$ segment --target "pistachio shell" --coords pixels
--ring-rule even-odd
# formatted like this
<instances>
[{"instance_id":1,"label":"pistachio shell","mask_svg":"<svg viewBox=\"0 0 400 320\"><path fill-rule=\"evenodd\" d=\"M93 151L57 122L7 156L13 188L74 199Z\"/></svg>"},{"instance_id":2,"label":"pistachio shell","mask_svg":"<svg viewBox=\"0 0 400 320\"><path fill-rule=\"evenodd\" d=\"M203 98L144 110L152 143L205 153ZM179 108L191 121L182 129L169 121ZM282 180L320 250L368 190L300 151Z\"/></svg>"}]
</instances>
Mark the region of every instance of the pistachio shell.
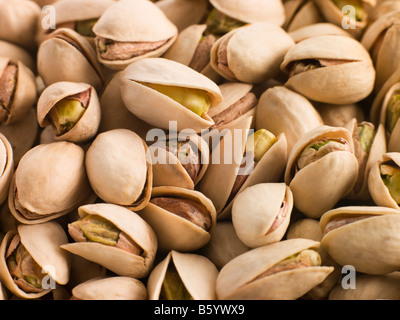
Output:
<instances>
[{"instance_id":1,"label":"pistachio shell","mask_svg":"<svg viewBox=\"0 0 400 320\"><path fill-rule=\"evenodd\" d=\"M13 150L11 145L7 138L2 134L0 132L0 204L2 204L7 200L8 192L14 172L14 167Z\"/></svg>"},{"instance_id":2,"label":"pistachio shell","mask_svg":"<svg viewBox=\"0 0 400 320\"><path fill-rule=\"evenodd\" d=\"M148 149L144 141L134 132L126 129L116 129L98 134L87 152L85 161L88 177L91 185L95 193L106 202L124 206L135 210L139 210L145 206L149 202L152 185L152 169L150 155L147 151Z\"/></svg>"},{"instance_id":3,"label":"pistachio shell","mask_svg":"<svg viewBox=\"0 0 400 320\"><path fill-rule=\"evenodd\" d=\"M333 267L309 267L287 270L254 280L258 276L277 263L305 249L317 249L321 243L306 239L293 239L291 240L285 240L253 249L240 255L229 262L222 268L218 276L216 286L217 298L221 300L249 300L293 300L302 296L307 292L320 283L333 271Z\"/></svg>"},{"instance_id":4,"label":"pistachio shell","mask_svg":"<svg viewBox=\"0 0 400 320\"><path fill-rule=\"evenodd\" d=\"M58 223L51 221L45 223L33 225L19 225L17 231L9 231L6 235L1 244L0 251L0 277L2 282L11 292L19 297L26 299L33 299L41 297L48 293L52 289L47 289L40 293L26 293L15 284L8 270L5 255L11 240L17 233L23 245L33 258L50 276L53 280L59 284L64 285L68 282L69 278L70 264L70 257L68 253L60 249L60 245L68 242L68 238L63 229Z\"/></svg>"},{"instance_id":5,"label":"pistachio shell","mask_svg":"<svg viewBox=\"0 0 400 320\"><path fill-rule=\"evenodd\" d=\"M274 0L266 2L262 0L253 0L245 2L238 0L210 0L210 2L214 8L228 16L247 23L266 22L280 26L284 23L285 17L285 13L282 1L278 0Z\"/></svg>"},{"instance_id":6,"label":"pistachio shell","mask_svg":"<svg viewBox=\"0 0 400 320\"><path fill-rule=\"evenodd\" d=\"M339 35L348 37L352 37L349 33L342 28L334 24L325 22L320 22L318 23L310 24L289 32L289 34L293 39L297 43L308 38L316 36L327 35Z\"/></svg>"},{"instance_id":7,"label":"pistachio shell","mask_svg":"<svg viewBox=\"0 0 400 320\"><path fill-rule=\"evenodd\" d=\"M211 50L211 55L210 59L212 68L218 73L226 79L230 81L238 81L250 83L260 83L278 75L279 71L279 66L288 50L294 45L294 42L287 32L277 26L266 23L255 23L238 28L226 34L215 42ZM227 66L234 77L226 72L220 69L218 65L219 51L225 39L229 39L226 50L227 52Z\"/></svg>"},{"instance_id":8,"label":"pistachio shell","mask_svg":"<svg viewBox=\"0 0 400 320\"><path fill-rule=\"evenodd\" d=\"M36 62L30 53L25 49L24 48L7 41L1 40L0 41L0 56L5 57L7 57L11 59L15 62L20 61L26 66L34 72L36 69Z\"/></svg>"},{"instance_id":9,"label":"pistachio shell","mask_svg":"<svg viewBox=\"0 0 400 320\"><path fill-rule=\"evenodd\" d=\"M137 82L140 82L203 90L207 92L211 100L211 108L215 106L222 101L222 96L218 87L213 81L203 75L184 65L174 61L161 58L149 58L136 61L128 66L124 71L121 83L122 97L127 108L139 118L150 124L163 129L168 129L171 121L177 121L177 130L192 129L199 133L203 129L209 128L213 123L212 119L207 115L201 117L170 98L150 88Z\"/></svg>"},{"instance_id":10,"label":"pistachio shell","mask_svg":"<svg viewBox=\"0 0 400 320\"><path fill-rule=\"evenodd\" d=\"M345 127L348 122L355 118L358 122L362 122L365 118L366 119L364 110L360 104L346 104L342 105L324 104L317 104L315 107L322 119L325 125L332 126L341 127Z\"/></svg>"},{"instance_id":11,"label":"pistachio shell","mask_svg":"<svg viewBox=\"0 0 400 320\"><path fill-rule=\"evenodd\" d=\"M349 37L333 35L324 35L308 38L298 43L288 51L281 66L282 70L288 73L293 63L297 61L308 60L317 60L321 59L335 62L337 60L342 61L342 63L299 73L289 78L285 85L287 87L295 90L310 99L320 102L336 104L345 104L358 102L365 98L372 92L375 79L375 72L372 61L369 54L363 46L357 41Z\"/></svg>"},{"instance_id":12,"label":"pistachio shell","mask_svg":"<svg viewBox=\"0 0 400 320\"><path fill-rule=\"evenodd\" d=\"M95 136L99 127L101 116L100 103L95 89L90 85L82 83L76 83L63 81L48 86L43 92L39 98L37 106L37 114L38 122L41 127L45 127L51 125L48 117L51 109L59 102L65 98L78 94L85 91L90 90L90 99L86 107L86 110L74 127L67 132L61 135L54 135L54 140L56 141L63 140L78 143L87 141Z\"/></svg>"},{"instance_id":13,"label":"pistachio shell","mask_svg":"<svg viewBox=\"0 0 400 320\"><path fill-rule=\"evenodd\" d=\"M182 188L170 186L165 187L153 187L152 194L152 198L159 197L174 197L180 199L186 199L193 200L200 203L210 217L211 223L210 229L206 230L196 225L190 221L154 204L150 202L144 209L140 211L140 216L151 225L157 236L160 251L165 252L171 250L177 250L183 252L193 251L202 247L207 244L215 228L216 222L216 213L213 203L206 197L198 191Z\"/></svg>"},{"instance_id":14,"label":"pistachio shell","mask_svg":"<svg viewBox=\"0 0 400 320\"><path fill-rule=\"evenodd\" d=\"M281 240L285 234L290 221L291 212L293 207L293 197L289 188L283 183L264 183L254 185L243 190L235 199L232 206L232 221L236 231L237 235L241 241L249 247L254 248L276 242ZM286 214L282 217L278 216L282 207L282 203L285 203L284 208ZM281 220L277 226L273 225L278 218Z\"/></svg>"},{"instance_id":15,"label":"pistachio shell","mask_svg":"<svg viewBox=\"0 0 400 320\"><path fill-rule=\"evenodd\" d=\"M322 246L335 261L341 265L352 265L357 271L370 274L385 274L399 269L400 261L396 253L399 250L400 240L398 235L400 226L400 211L385 207L341 207L326 212L321 218L320 223L321 230L324 231L327 224L335 218L348 218L360 216L371 216L334 229L325 234L320 242Z\"/></svg>"},{"instance_id":16,"label":"pistachio shell","mask_svg":"<svg viewBox=\"0 0 400 320\"><path fill-rule=\"evenodd\" d=\"M302 27L318 23L323 21L323 17L316 6L313 1L293 0L288 0L283 3L285 9L286 17L285 22L282 27L289 32L302 28Z\"/></svg>"},{"instance_id":17,"label":"pistachio shell","mask_svg":"<svg viewBox=\"0 0 400 320\"><path fill-rule=\"evenodd\" d=\"M178 272L181 279L186 288L194 300L216 300L215 285L218 274L218 270L212 262L205 257L197 254L187 253L183 253L173 250L168 253L168 254L152 271L148 279L147 288L150 301L151 300L159 300L162 285L169 264L173 263Z\"/></svg>"},{"instance_id":18,"label":"pistachio shell","mask_svg":"<svg viewBox=\"0 0 400 320\"><path fill-rule=\"evenodd\" d=\"M157 249L157 238L151 226L142 219L142 217L126 208L112 204L108 204L98 203L100 204L87 205L81 206L78 210L79 216L83 218L88 215L97 215L111 222L120 230L125 232L143 250L143 254L139 256L114 247L95 242L78 242L70 243L60 246L65 250L101 265L115 273L122 276L128 276L136 278L142 278L148 275L152 267Z\"/></svg>"},{"instance_id":19,"label":"pistachio shell","mask_svg":"<svg viewBox=\"0 0 400 320\"><path fill-rule=\"evenodd\" d=\"M107 273L107 269L100 265L75 254L71 254L71 264L70 279L68 283L68 289L74 288L80 284L89 280L100 277L105 277ZM73 221L79 219L78 213L76 211L76 217L70 219L69 221Z\"/></svg>"},{"instance_id":20,"label":"pistachio shell","mask_svg":"<svg viewBox=\"0 0 400 320\"><path fill-rule=\"evenodd\" d=\"M111 277L97 278L89 280L76 286L72 290L73 298L79 300L147 300L147 289L141 281L130 277L116 276Z\"/></svg>"},{"instance_id":21,"label":"pistachio shell","mask_svg":"<svg viewBox=\"0 0 400 320\"><path fill-rule=\"evenodd\" d=\"M339 127L320 126L311 130L302 136L293 147L288 159L284 180L293 193L294 201L296 208L310 218L319 218L326 211L332 209L336 203L347 195L356 182L358 171L358 163L356 158L353 153L352 139L347 129ZM297 164L297 160L304 148L312 142L322 138L333 139L340 138L344 139L349 145L351 152L344 151L339 151L331 152L300 170L295 174Z\"/></svg>"}]
</instances>

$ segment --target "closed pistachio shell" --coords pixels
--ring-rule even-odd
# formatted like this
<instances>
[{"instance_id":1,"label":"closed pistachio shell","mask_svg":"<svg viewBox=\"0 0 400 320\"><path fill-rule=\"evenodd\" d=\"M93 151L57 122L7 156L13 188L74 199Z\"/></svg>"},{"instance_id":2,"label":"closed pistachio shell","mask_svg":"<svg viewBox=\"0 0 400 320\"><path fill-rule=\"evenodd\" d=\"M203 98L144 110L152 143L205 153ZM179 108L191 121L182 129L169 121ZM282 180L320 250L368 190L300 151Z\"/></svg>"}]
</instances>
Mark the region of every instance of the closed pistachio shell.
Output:
<instances>
[{"instance_id":1,"label":"closed pistachio shell","mask_svg":"<svg viewBox=\"0 0 400 320\"><path fill-rule=\"evenodd\" d=\"M150 198L152 183L152 169L151 160L146 143L134 132L126 129L116 129L98 134L87 152L85 162L88 178L94 192L105 202L112 203L130 208L134 210L139 210L146 206Z\"/></svg>"},{"instance_id":2,"label":"closed pistachio shell","mask_svg":"<svg viewBox=\"0 0 400 320\"><path fill-rule=\"evenodd\" d=\"M267 90L261 95L259 103L256 109L256 130L264 128L277 135L284 133L286 137L289 154L293 146L298 140L302 136L307 132L323 124L321 117L309 100L300 94L283 86L277 86Z\"/></svg>"},{"instance_id":3,"label":"closed pistachio shell","mask_svg":"<svg viewBox=\"0 0 400 320\"><path fill-rule=\"evenodd\" d=\"M274 0L266 2L262 0L253 0L245 2L238 0L210 0L210 2L214 8L226 15L233 18L246 23L266 22L280 26L284 23L285 17L285 11L281 0Z\"/></svg>"},{"instance_id":4,"label":"closed pistachio shell","mask_svg":"<svg viewBox=\"0 0 400 320\"><path fill-rule=\"evenodd\" d=\"M0 278L3 283L12 293L21 298L28 299L34 299L39 298L50 292L51 288L43 287L42 281L42 291L35 293L28 293L21 289L14 281L7 266L6 257L8 251L13 248L9 248L14 236L18 235L21 243L36 263L50 276L52 280L61 285L67 284L69 280L70 262L70 255L59 247L69 241L63 229L58 223L51 221L49 222L33 225L19 225L17 230L9 231L6 235L1 244L0 251ZM43 279L48 284L47 280Z\"/></svg>"},{"instance_id":5,"label":"closed pistachio shell","mask_svg":"<svg viewBox=\"0 0 400 320\"><path fill-rule=\"evenodd\" d=\"M285 10L286 16L285 22L282 27L289 32L302 28L302 27L318 23L323 21L323 18L321 14L313 1L295 0L288 0L283 2Z\"/></svg>"},{"instance_id":6,"label":"closed pistachio shell","mask_svg":"<svg viewBox=\"0 0 400 320\"><path fill-rule=\"evenodd\" d=\"M298 43L289 49L281 65L281 69L289 74L289 79L284 85L302 94L308 98L319 102L337 104L345 104L358 102L367 97L373 90L375 78L375 72L372 61L368 52L359 42L352 38L344 36L330 35L310 37Z\"/></svg>"},{"instance_id":7,"label":"closed pistachio shell","mask_svg":"<svg viewBox=\"0 0 400 320\"><path fill-rule=\"evenodd\" d=\"M121 276L128 276L136 278L142 278L148 275L153 265L157 248L157 238L151 226L142 219L142 217L126 208L112 204L102 203L80 206L78 212L81 219L90 216L98 216L106 220L111 223L133 241L141 250L141 254L135 254L117 247L93 241L82 241L65 244L62 248L72 253L99 264Z\"/></svg>"},{"instance_id":8,"label":"closed pistachio shell","mask_svg":"<svg viewBox=\"0 0 400 320\"><path fill-rule=\"evenodd\" d=\"M11 212L18 221L27 224L34 224L43 222L57 218L71 212L85 202L94 197L86 175L84 159L85 155L82 148L72 143L62 141L48 144L38 145L27 152L20 161L14 175L9 191L8 202ZM48 178L50 175L52 179Z\"/></svg>"},{"instance_id":9,"label":"closed pistachio shell","mask_svg":"<svg viewBox=\"0 0 400 320\"><path fill-rule=\"evenodd\" d=\"M76 300L147 300L147 290L143 283L139 280L130 277L118 276L113 276L111 277L97 278L89 280L76 286L72 290L73 299Z\"/></svg>"},{"instance_id":10,"label":"closed pistachio shell","mask_svg":"<svg viewBox=\"0 0 400 320\"><path fill-rule=\"evenodd\" d=\"M200 116L173 99L140 83L146 83L171 87L178 89L183 88L198 90L206 95L210 101L210 108L212 108L222 101L222 96L218 86L212 80L188 67L180 63L162 58L148 58L136 61L128 66L124 71L121 82L121 87L122 97L127 108L139 118L152 125L164 129L168 129L171 121L177 121L177 132L186 129L192 129L198 132L209 127L214 124L211 118L206 113Z\"/></svg>"},{"instance_id":11,"label":"closed pistachio shell","mask_svg":"<svg viewBox=\"0 0 400 320\"><path fill-rule=\"evenodd\" d=\"M99 62L109 68L115 70L121 70L127 67L131 63L142 58L155 57L159 57L166 52L176 39L178 32L176 27L155 4L145 0L132 1L128 0L124 0L116 2L105 11L93 28L93 31L96 35L96 49ZM108 41L119 44L140 43L155 43L164 42L151 50L140 50L139 53L135 51L129 56L119 54L121 50L117 50L115 55L111 55ZM103 45L107 46L105 53L104 51ZM102 42L104 38L106 42Z\"/></svg>"},{"instance_id":12,"label":"closed pistachio shell","mask_svg":"<svg viewBox=\"0 0 400 320\"><path fill-rule=\"evenodd\" d=\"M339 127L320 126L311 130L302 136L293 147L289 156L285 172L284 180L293 193L295 207L308 217L313 218L318 218L326 211L332 209L337 202L346 196L355 184L358 173L358 163L354 153L351 136L347 129ZM347 150L329 152L321 158L315 160L299 170L297 162L301 154L305 148L319 141L329 141L330 139L342 141L343 145Z\"/></svg>"},{"instance_id":13,"label":"closed pistachio shell","mask_svg":"<svg viewBox=\"0 0 400 320\"><path fill-rule=\"evenodd\" d=\"M148 279L147 288L150 301L151 300L161 300L160 295L162 291L163 283L169 266L173 264L179 275L180 280L193 300L216 300L215 288L216 280L218 275L218 271L214 264L210 260L203 256L191 253L183 253L173 250L168 253L168 254L152 271Z\"/></svg>"},{"instance_id":14,"label":"closed pistachio shell","mask_svg":"<svg viewBox=\"0 0 400 320\"><path fill-rule=\"evenodd\" d=\"M100 103L95 89L90 85L83 83L76 83L63 81L48 86L43 92L39 98L37 106L37 116L39 125L43 127L55 125L51 119L51 112L60 102L68 100L71 101L77 101L81 103L81 107L84 110L83 115L80 115L75 123L76 119L69 118L69 121L73 121L73 126L66 131L63 131L54 135L54 140L57 141L61 140L79 143L87 141L94 137L97 133L99 127L101 116ZM88 98L85 97L80 99L76 96L88 92ZM69 97L76 97L75 100Z\"/></svg>"},{"instance_id":15,"label":"closed pistachio shell","mask_svg":"<svg viewBox=\"0 0 400 320\"><path fill-rule=\"evenodd\" d=\"M71 29L61 28L52 33L50 38L42 43L39 47L37 54L37 59L38 73L42 78L46 86L57 82L64 81L87 83L93 86L99 93L102 88L104 81L103 72L99 63L96 58L96 53L88 41L76 32ZM64 67L68 64L68 68Z\"/></svg>"},{"instance_id":16,"label":"closed pistachio shell","mask_svg":"<svg viewBox=\"0 0 400 320\"><path fill-rule=\"evenodd\" d=\"M227 80L232 81L238 81L250 83L261 83L277 76L279 72L279 66L288 50L294 45L294 42L287 32L277 26L266 23L253 23L233 30L217 40L212 47L210 60L212 68Z\"/></svg>"},{"instance_id":17,"label":"closed pistachio shell","mask_svg":"<svg viewBox=\"0 0 400 320\"><path fill-rule=\"evenodd\" d=\"M12 146L9 141L4 135L0 133L0 204L3 204L6 200L8 195L8 191L11 183L14 172L14 165L13 150Z\"/></svg>"},{"instance_id":18,"label":"closed pistachio shell","mask_svg":"<svg viewBox=\"0 0 400 320\"><path fill-rule=\"evenodd\" d=\"M293 206L293 197L289 188L283 183L265 183L254 185L243 190L235 199L232 206L232 221L239 239L249 247L253 248L280 241L284 236L290 221L291 213Z\"/></svg>"},{"instance_id":19,"label":"closed pistachio shell","mask_svg":"<svg viewBox=\"0 0 400 320\"><path fill-rule=\"evenodd\" d=\"M316 36L327 35L339 35L348 37L352 37L349 33L342 28L334 24L325 22L320 22L318 23L310 24L289 32L289 34L293 39L297 43L308 38Z\"/></svg>"},{"instance_id":20,"label":"closed pistachio shell","mask_svg":"<svg viewBox=\"0 0 400 320\"><path fill-rule=\"evenodd\" d=\"M399 270L400 261L396 253L400 244L399 234L400 222L400 211L391 208L383 207L374 207L342 207L328 211L321 217L320 223L320 227L324 235L321 241L321 245L327 252L331 258L341 265L352 265L359 272L371 274L384 274ZM337 224L328 225L330 222Z\"/></svg>"},{"instance_id":21,"label":"closed pistachio shell","mask_svg":"<svg viewBox=\"0 0 400 320\"><path fill-rule=\"evenodd\" d=\"M152 191L151 200L147 206L139 212L141 217L151 225L157 236L160 251L179 250L177 251L185 252L197 250L207 244L215 228L216 222L216 214L214 206L210 199L204 196L201 192L178 187L167 186L165 187L154 187ZM171 206L164 208L153 202L155 198L162 198L164 197L178 200ZM195 217L200 223L196 224L185 217L177 214L173 211L182 211L189 208L191 212L189 215ZM192 201L189 207L184 206L178 207L180 204L179 200L187 200ZM193 202L198 206L197 217L194 213Z\"/></svg>"},{"instance_id":22,"label":"closed pistachio shell","mask_svg":"<svg viewBox=\"0 0 400 320\"><path fill-rule=\"evenodd\" d=\"M320 243L312 240L304 239L292 239L290 240L285 240L253 249L240 255L229 262L221 269L217 279L216 290L218 300L293 300L297 299L319 284L333 271L333 267L315 266L285 270L280 272L276 271L269 275L263 276L264 273L280 262L304 250L318 250Z\"/></svg>"},{"instance_id":23,"label":"closed pistachio shell","mask_svg":"<svg viewBox=\"0 0 400 320\"><path fill-rule=\"evenodd\" d=\"M322 119L324 124L329 126L344 127L353 119L355 118L358 122L362 122L366 118L364 109L362 108L360 104L346 104L342 105L324 104L317 104L315 107Z\"/></svg>"}]
</instances>

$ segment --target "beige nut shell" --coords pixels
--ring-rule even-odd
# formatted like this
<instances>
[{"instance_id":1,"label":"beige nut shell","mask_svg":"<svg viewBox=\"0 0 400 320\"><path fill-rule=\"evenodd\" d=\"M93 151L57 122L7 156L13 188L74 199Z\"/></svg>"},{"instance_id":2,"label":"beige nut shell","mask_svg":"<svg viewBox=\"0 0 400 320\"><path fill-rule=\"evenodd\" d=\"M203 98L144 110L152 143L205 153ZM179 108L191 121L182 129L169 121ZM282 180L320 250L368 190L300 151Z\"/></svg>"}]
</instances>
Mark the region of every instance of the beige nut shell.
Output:
<instances>
[{"instance_id":1,"label":"beige nut shell","mask_svg":"<svg viewBox=\"0 0 400 320\"><path fill-rule=\"evenodd\" d=\"M14 171L14 162L13 149L11 144L7 138L2 134L0 132L0 204L3 204L7 199L11 182L13 177Z\"/></svg>"}]
</instances>

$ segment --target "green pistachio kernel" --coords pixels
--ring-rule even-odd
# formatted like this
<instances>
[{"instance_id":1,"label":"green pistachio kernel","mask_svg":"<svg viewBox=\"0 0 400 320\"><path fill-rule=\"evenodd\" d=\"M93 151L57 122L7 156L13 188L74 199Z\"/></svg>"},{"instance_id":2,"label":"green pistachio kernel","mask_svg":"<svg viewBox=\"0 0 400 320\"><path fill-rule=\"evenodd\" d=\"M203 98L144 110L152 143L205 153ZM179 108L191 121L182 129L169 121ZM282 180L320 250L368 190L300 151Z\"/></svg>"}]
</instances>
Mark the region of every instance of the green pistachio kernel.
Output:
<instances>
[{"instance_id":1,"label":"green pistachio kernel","mask_svg":"<svg viewBox=\"0 0 400 320\"><path fill-rule=\"evenodd\" d=\"M230 17L222 13L215 9L213 9L208 16L206 22L207 28L205 32L206 35L211 34L218 36L221 36L233 30L245 25L245 23L236 19Z\"/></svg>"},{"instance_id":2,"label":"green pistachio kernel","mask_svg":"<svg viewBox=\"0 0 400 320\"><path fill-rule=\"evenodd\" d=\"M319 254L314 250L307 249L302 251L287 258L279 263L279 265L284 265L293 264L309 266L320 266L321 264L321 258Z\"/></svg>"},{"instance_id":3,"label":"green pistachio kernel","mask_svg":"<svg viewBox=\"0 0 400 320\"><path fill-rule=\"evenodd\" d=\"M394 201L398 204L400 204L400 169L397 165L393 164L389 163L391 164L382 164L380 167L380 171L382 179L385 185L388 189L390 194Z\"/></svg>"},{"instance_id":4,"label":"green pistachio kernel","mask_svg":"<svg viewBox=\"0 0 400 320\"><path fill-rule=\"evenodd\" d=\"M269 131L264 129L260 129L247 138L245 149L246 147L246 152L253 152L254 154L254 160L257 162L261 160L261 159L264 155L272 146L277 140L275 136L270 132Z\"/></svg>"},{"instance_id":5,"label":"green pistachio kernel","mask_svg":"<svg viewBox=\"0 0 400 320\"><path fill-rule=\"evenodd\" d=\"M369 124L360 124L357 128L357 132L361 149L367 153L369 153L371 148L371 146L375 136L375 132L374 127Z\"/></svg>"},{"instance_id":6,"label":"green pistachio kernel","mask_svg":"<svg viewBox=\"0 0 400 320\"><path fill-rule=\"evenodd\" d=\"M93 31L93 27L98 20L97 18L95 19L91 19L79 21L76 22L75 27L75 31L82 35L83 36L89 37L93 37L94 38L96 36Z\"/></svg>"},{"instance_id":7,"label":"green pistachio kernel","mask_svg":"<svg viewBox=\"0 0 400 320\"><path fill-rule=\"evenodd\" d=\"M79 100L63 99L56 104L49 112L49 116L57 135L61 135L71 130L81 118L86 110L86 109Z\"/></svg>"},{"instance_id":8,"label":"green pistachio kernel","mask_svg":"<svg viewBox=\"0 0 400 320\"><path fill-rule=\"evenodd\" d=\"M332 0L335 5L336 5L341 11L343 7L349 5L353 7L354 7L355 11L355 17L354 17L356 21L363 21L364 19L365 14L362 1L360 0Z\"/></svg>"},{"instance_id":9,"label":"green pistachio kernel","mask_svg":"<svg viewBox=\"0 0 400 320\"><path fill-rule=\"evenodd\" d=\"M83 233L84 237L89 241L100 243L106 245L112 246L116 246L119 238L120 230L113 224L107 220L99 216L95 215L89 215L78 221L72 224L78 224L80 229Z\"/></svg>"},{"instance_id":10,"label":"green pistachio kernel","mask_svg":"<svg viewBox=\"0 0 400 320\"><path fill-rule=\"evenodd\" d=\"M211 100L207 92L203 90L199 89L180 87L149 83L140 83L146 86L159 92L169 97L182 105L196 114L201 117L205 115L209 109L211 105Z\"/></svg>"},{"instance_id":11,"label":"green pistachio kernel","mask_svg":"<svg viewBox=\"0 0 400 320\"><path fill-rule=\"evenodd\" d=\"M160 300L194 300L188 291L183 283L175 266L172 262L170 262L163 282L160 294Z\"/></svg>"},{"instance_id":12,"label":"green pistachio kernel","mask_svg":"<svg viewBox=\"0 0 400 320\"><path fill-rule=\"evenodd\" d=\"M393 130L400 116L400 93L395 93L392 97L389 103L386 113L386 118L387 116L386 122L386 126L387 130L391 133Z\"/></svg>"}]
</instances>

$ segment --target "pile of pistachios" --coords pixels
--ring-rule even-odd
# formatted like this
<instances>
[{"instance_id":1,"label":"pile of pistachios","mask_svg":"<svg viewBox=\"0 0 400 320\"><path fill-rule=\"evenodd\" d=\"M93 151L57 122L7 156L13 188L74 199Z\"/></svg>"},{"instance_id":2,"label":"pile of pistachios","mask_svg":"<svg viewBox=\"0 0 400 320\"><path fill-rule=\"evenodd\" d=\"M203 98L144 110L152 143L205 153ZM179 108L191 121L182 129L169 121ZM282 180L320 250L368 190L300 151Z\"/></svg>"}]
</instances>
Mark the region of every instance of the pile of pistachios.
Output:
<instances>
[{"instance_id":1,"label":"pile of pistachios","mask_svg":"<svg viewBox=\"0 0 400 320\"><path fill-rule=\"evenodd\" d=\"M400 1L363 0L0 0L0 300L17 299L91 300L300 300L400 299L400 27Z\"/></svg>"}]
</instances>

